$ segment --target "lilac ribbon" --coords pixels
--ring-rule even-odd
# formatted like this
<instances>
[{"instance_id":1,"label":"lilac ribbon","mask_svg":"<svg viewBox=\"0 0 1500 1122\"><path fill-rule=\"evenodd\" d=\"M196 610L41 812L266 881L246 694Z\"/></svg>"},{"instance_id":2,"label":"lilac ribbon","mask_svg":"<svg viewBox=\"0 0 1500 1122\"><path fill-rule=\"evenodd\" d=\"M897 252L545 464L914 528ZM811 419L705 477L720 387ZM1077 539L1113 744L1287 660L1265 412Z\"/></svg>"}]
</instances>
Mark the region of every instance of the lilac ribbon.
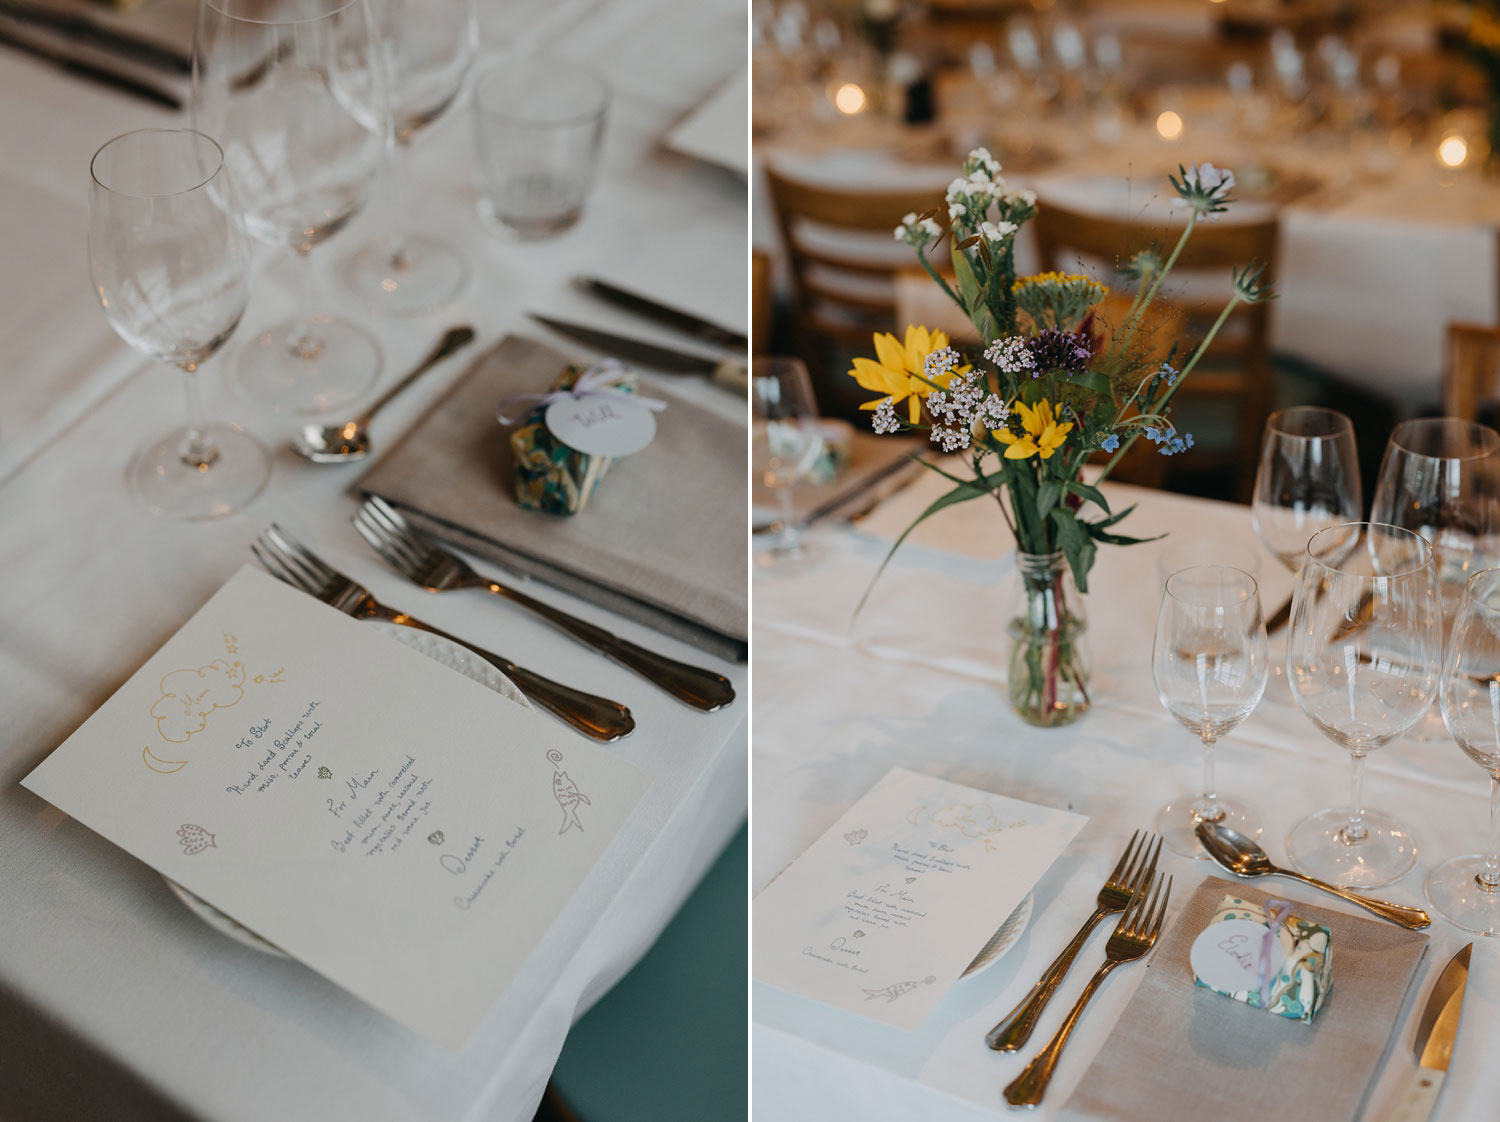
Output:
<instances>
[{"instance_id":1,"label":"lilac ribbon","mask_svg":"<svg viewBox=\"0 0 1500 1122\"><path fill-rule=\"evenodd\" d=\"M1293 906L1291 902L1277 899L1267 899L1266 904L1269 910L1267 918L1267 930L1261 941L1258 962L1259 992L1261 1008L1266 1008L1270 999L1271 978L1271 953L1276 941L1279 923L1290 913Z\"/></svg>"},{"instance_id":2,"label":"lilac ribbon","mask_svg":"<svg viewBox=\"0 0 1500 1122\"><path fill-rule=\"evenodd\" d=\"M653 412L664 410L668 403L658 399L643 397L620 389L615 385L626 372L624 365L616 360L607 359L589 367L579 376L571 387L547 392L514 395L504 398L498 405L497 420L503 425L514 425L535 409L543 409L557 401L573 398L603 398L643 408ZM513 416L508 416L506 411L521 406L525 407Z\"/></svg>"}]
</instances>

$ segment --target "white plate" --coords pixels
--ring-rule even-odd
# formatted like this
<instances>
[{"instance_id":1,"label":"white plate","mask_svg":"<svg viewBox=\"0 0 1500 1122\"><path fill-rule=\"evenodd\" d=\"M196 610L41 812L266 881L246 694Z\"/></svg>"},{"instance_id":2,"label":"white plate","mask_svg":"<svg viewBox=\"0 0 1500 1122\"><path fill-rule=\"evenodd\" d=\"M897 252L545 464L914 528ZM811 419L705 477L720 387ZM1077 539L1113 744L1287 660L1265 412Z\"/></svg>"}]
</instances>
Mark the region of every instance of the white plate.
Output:
<instances>
[{"instance_id":1,"label":"white plate","mask_svg":"<svg viewBox=\"0 0 1500 1122\"><path fill-rule=\"evenodd\" d=\"M531 705L513 682L493 666L465 648L447 639L414 629L380 621L372 621L394 639L485 686L529 710ZM172 880L163 878L169 888L187 908L207 924L231 939L253 949L278 957L287 957L283 951Z\"/></svg>"},{"instance_id":2,"label":"white plate","mask_svg":"<svg viewBox=\"0 0 1500 1122\"><path fill-rule=\"evenodd\" d=\"M1028 894L1010 915L975 957L960 977L967 977L980 972L997 962L1019 939L1029 924L1033 908L1033 896Z\"/></svg>"}]
</instances>

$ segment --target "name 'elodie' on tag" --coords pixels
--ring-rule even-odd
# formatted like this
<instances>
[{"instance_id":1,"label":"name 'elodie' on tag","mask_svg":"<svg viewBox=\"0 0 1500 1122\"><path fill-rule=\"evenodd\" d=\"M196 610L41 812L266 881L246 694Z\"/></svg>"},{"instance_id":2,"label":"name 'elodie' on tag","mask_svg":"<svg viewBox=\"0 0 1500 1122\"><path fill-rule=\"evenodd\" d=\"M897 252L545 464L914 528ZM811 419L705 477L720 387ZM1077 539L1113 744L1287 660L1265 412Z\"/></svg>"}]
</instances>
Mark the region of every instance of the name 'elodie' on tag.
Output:
<instances>
[{"instance_id":1,"label":"name 'elodie' on tag","mask_svg":"<svg viewBox=\"0 0 1500 1122\"><path fill-rule=\"evenodd\" d=\"M660 402L617 391L565 395L554 400L545 409L544 423L556 438L573 449L589 455L621 457L636 453L650 444L656 433L655 409L660 407Z\"/></svg>"}]
</instances>

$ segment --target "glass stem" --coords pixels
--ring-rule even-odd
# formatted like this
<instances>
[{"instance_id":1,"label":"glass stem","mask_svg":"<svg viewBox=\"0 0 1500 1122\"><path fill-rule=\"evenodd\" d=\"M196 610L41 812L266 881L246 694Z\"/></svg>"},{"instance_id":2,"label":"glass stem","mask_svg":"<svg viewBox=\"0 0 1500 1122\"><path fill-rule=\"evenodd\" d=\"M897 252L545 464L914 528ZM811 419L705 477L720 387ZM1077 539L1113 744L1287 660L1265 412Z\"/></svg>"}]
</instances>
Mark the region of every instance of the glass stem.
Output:
<instances>
[{"instance_id":1,"label":"glass stem","mask_svg":"<svg viewBox=\"0 0 1500 1122\"><path fill-rule=\"evenodd\" d=\"M1368 830L1364 823L1364 807L1363 803L1364 775L1366 754L1362 752L1353 753L1353 770L1351 780L1348 821L1343 831L1343 841L1347 844L1355 844L1367 838Z\"/></svg>"},{"instance_id":2,"label":"glass stem","mask_svg":"<svg viewBox=\"0 0 1500 1122\"><path fill-rule=\"evenodd\" d=\"M1214 764L1214 749L1216 741L1212 736L1202 737L1203 749L1203 793L1198 805L1194 809L1195 817L1205 821L1216 822L1222 820L1224 812L1217 798Z\"/></svg>"},{"instance_id":3,"label":"glass stem","mask_svg":"<svg viewBox=\"0 0 1500 1122\"><path fill-rule=\"evenodd\" d=\"M395 218L387 236L386 268L397 274L411 269L406 242L406 224L414 196L413 171L410 153L411 133L397 129L391 161L390 186L388 203Z\"/></svg>"},{"instance_id":4,"label":"glass stem","mask_svg":"<svg viewBox=\"0 0 1500 1122\"><path fill-rule=\"evenodd\" d=\"M303 242L293 247L299 261L298 270L298 305L295 318L288 334L288 349L293 357L307 361L316 360L324 351L324 342L318 337L314 317L317 295L314 272L310 260L311 243Z\"/></svg>"},{"instance_id":5,"label":"glass stem","mask_svg":"<svg viewBox=\"0 0 1500 1122\"><path fill-rule=\"evenodd\" d=\"M186 364L181 366L185 376L184 387L185 392L187 425L179 452L179 457L184 464L201 472L208 470L219 457L219 451L208 436L201 421L197 364Z\"/></svg>"},{"instance_id":6,"label":"glass stem","mask_svg":"<svg viewBox=\"0 0 1500 1122\"><path fill-rule=\"evenodd\" d=\"M780 529L775 549L778 554L795 554L799 548L801 536L793 500L793 490L791 486L778 487L780 511L779 515Z\"/></svg>"},{"instance_id":7,"label":"glass stem","mask_svg":"<svg viewBox=\"0 0 1500 1122\"><path fill-rule=\"evenodd\" d=\"M1485 854L1485 866L1483 871L1475 878L1481 890L1488 892L1495 892L1500 889L1500 772L1491 772L1489 842Z\"/></svg>"}]
</instances>

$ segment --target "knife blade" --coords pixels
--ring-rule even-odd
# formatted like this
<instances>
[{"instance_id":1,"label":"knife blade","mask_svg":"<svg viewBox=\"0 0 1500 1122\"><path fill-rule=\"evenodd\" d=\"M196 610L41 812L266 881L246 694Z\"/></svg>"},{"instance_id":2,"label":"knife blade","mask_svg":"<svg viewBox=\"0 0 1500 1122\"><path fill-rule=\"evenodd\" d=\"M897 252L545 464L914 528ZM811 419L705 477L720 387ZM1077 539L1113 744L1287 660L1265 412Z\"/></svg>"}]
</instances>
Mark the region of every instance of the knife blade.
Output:
<instances>
[{"instance_id":1,"label":"knife blade","mask_svg":"<svg viewBox=\"0 0 1500 1122\"><path fill-rule=\"evenodd\" d=\"M182 102L176 95L156 86L105 66L73 57L62 50L12 30L0 23L0 44L33 56L75 76L127 93L173 110L182 110Z\"/></svg>"},{"instance_id":2,"label":"knife blade","mask_svg":"<svg viewBox=\"0 0 1500 1122\"><path fill-rule=\"evenodd\" d=\"M694 314L619 287L607 281L591 276L576 276L574 280L575 285L610 303L681 331L715 345L742 350L749 345L745 335L720 326Z\"/></svg>"},{"instance_id":3,"label":"knife blade","mask_svg":"<svg viewBox=\"0 0 1500 1122\"><path fill-rule=\"evenodd\" d=\"M1461 1015L1473 944L1469 943L1456 953L1440 974L1429 995L1419 1022L1414 1045L1417 1066L1408 1077L1406 1087L1387 1116L1387 1122L1427 1122L1434 1110L1446 1076Z\"/></svg>"},{"instance_id":4,"label":"knife blade","mask_svg":"<svg viewBox=\"0 0 1500 1122\"><path fill-rule=\"evenodd\" d=\"M748 389L748 370L745 362L732 358L718 359L676 350L638 339L620 335L530 311L530 317L559 333L601 351L666 373L707 374L717 385L742 393Z\"/></svg>"},{"instance_id":5,"label":"knife blade","mask_svg":"<svg viewBox=\"0 0 1500 1122\"><path fill-rule=\"evenodd\" d=\"M187 52L131 33L102 25L83 13L51 9L22 0L0 0L0 13L19 22L33 24L59 32L74 41L92 45L138 63L182 75L191 74L191 57Z\"/></svg>"}]
</instances>

